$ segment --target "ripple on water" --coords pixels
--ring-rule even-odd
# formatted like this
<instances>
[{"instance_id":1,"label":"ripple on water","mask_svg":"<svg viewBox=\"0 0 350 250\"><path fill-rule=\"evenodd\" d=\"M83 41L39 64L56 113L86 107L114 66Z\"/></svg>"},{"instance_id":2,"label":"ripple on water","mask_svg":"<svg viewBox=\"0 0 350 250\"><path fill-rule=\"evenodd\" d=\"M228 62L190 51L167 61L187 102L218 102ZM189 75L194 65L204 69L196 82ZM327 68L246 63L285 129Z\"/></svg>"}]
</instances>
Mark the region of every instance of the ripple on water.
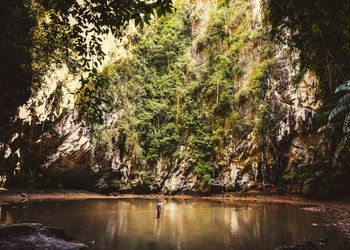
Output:
<instances>
[{"instance_id":1,"label":"ripple on water","mask_svg":"<svg viewBox=\"0 0 350 250\"><path fill-rule=\"evenodd\" d=\"M32 222L42 223L47 226L64 229L69 235L88 245L92 249L238 249L273 249L278 246L291 244L310 240L316 243L320 249L350 249L350 245L344 240L339 232L325 225L326 223L319 214L306 209L301 209L296 206L276 204L248 203L241 202L233 205L219 202L167 199L163 200L163 209L160 220L156 218L156 200L142 199L69 201L51 201L32 203L25 206L1 206L1 223ZM327 239L327 242L319 242L319 239Z\"/></svg>"}]
</instances>

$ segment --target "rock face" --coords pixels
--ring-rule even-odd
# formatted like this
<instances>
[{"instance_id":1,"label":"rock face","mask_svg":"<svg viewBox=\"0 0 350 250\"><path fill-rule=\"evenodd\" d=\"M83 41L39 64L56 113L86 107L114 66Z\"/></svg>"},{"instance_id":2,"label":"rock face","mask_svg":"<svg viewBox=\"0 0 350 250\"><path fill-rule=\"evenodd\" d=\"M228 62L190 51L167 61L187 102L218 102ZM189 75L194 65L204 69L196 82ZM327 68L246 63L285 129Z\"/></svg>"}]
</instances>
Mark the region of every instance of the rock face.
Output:
<instances>
[{"instance_id":1,"label":"rock face","mask_svg":"<svg viewBox=\"0 0 350 250\"><path fill-rule=\"evenodd\" d=\"M62 138L61 142L55 150L50 151L40 168L46 169L42 178L45 179L46 185L55 187L55 186L73 189L80 188L91 189L91 183L95 182L96 177L94 177L95 174L92 168L93 164L92 150L89 130L87 128L77 121L77 113L72 113L64 116L61 122L56 125L52 128L58 136L56 137L50 137L49 140L56 140L57 138ZM76 180L79 180L78 184Z\"/></svg>"},{"instance_id":2,"label":"rock face","mask_svg":"<svg viewBox=\"0 0 350 250\"><path fill-rule=\"evenodd\" d=\"M271 145L281 151L271 155L271 159L266 166L261 162L252 138L253 134L248 134L238 142L233 139L227 145L218 162L215 163L215 170L214 181L210 188L210 192L246 191L252 188L270 187L279 177L277 171L281 169L292 169L311 160L309 154L308 149L313 131L313 117L320 104L317 100L313 87L317 83L317 79L310 71L305 75L299 87L291 87L290 81L294 73L287 70L291 63L291 59L287 57L288 51L284 51L277 60L277 67L285 69L276 76L270 75L271 89L268 93L270 106L281 117L279 122L275 125L275 131ZM141 192L156 192L171 193L196 191L197 178L193 171L194 160L190 158L176 159L172 164L160 158L156 165L156 169L150 173L152 180L148 182L142 179L142 171L135 169L132 157L128 156L120 157L117 150L117 155L113 157L106 163L111 165L111 173L104 182L103 190L118 190L124 192L136 191ZM107 185L112 182L109 178L118 179L117 183ZM264 184L261 175L265 175ZM308 93L307 97L302 93Z\"/></svg>"},{"instance_id":3,"label":"rock face","mask_svg":"<svg viewBox=\"0 0 350 250\"><path fill-rule=\"evenodd\" d=\"M78 121L76 113L62 112L53 120L47 123L43 121L30 125L26 123L27 129L12 130L8 128L8 134L0 144L0 187L5 184L9 186L20 183L24 185L35 184L40 187L54 187L94 189L103 192L160 192L169 193L198 191L198 178L194 172L195 160L187 155L181 158L169 159L159 159L153 170L147 170L135 161L133 152L125 153L125 135L121 132L117 140L113 141L114 153L110 154L92 143L91 131ZM271 130L269 138L266 143L269 150L263 151L256 145L254 131L242 135L240 139L229 137L224 149L213 163L213 181L208 190L212 192L244 191L254 188L268 188L280 181L284 172L297 169L301 166L309 166L318 161L310 152L310 147L319 148L326 152L328 150L329 138L316 133L314 119L316 112L322 104L317 98L316 87L319 82L317 77L312 71L308 71L293 85L293 80L299 71L292 65L298 57L284 47L274 44L273 69L269 70L263 83L267 90L263 98L277 121ZM191 45L188 49L196 65L200 65L208 59L206 54L199 51L195 41L206 29L211 9L216 8L216 1L206 1L191 1L190 17ZM248 12L250 23L250 32L265 32L262 22L262 5L260 0L247 1L251 5ZM243 72L245 72L237 82L238 87L242 88L248 85L248 73L252 71L252 62L260 57L256 50L252 50L239 58L244 66ZM122 109L116 113L108 114L107 124L117 123L123 113ZM249 105L241 107L240 113L249 113ZM120 106L127 104L121 94ZM180 153L187 151L185 147L181 146ZM17 126L24 126L20 121L16 120Z\"/></svg>"},{"instance_id":4,"label":"rock face","mask_svg":"<svg viewBox=\"0 0 350 250\"><path fill-rule=\"evenodd\" d=\"M1 164L0 173L0 186L15 187L21 186L46 187L58 188L58 187L91 189L91 183L95 182L94 172L90 166L91 158L91 154L90 135L88 130L80 123L76 121L76 113L63 113L53 121L44 121L31 124L25 121L16 120L11 130L13 134L9 134L7 142L0 144L0 148L5 151L5 155L0 160Z\"/></svg>"},{"instance_id":5,"label":"rock face","mask_svg":"<svg viewBox=\"0 0 350 250\"><path fill-rule=\"evenodd\" d=\"M254 131L250 131L239 139L235 138L229 138L224 149L214 163L213 181L208 190L212 192L245 191L254 188L270 188L281 179L284 171L292 170L303 164L312 162L309 150L309 146L320 144L315 136L314 119L317 110L322 104L317 97L316 89L319 82L317 77L312 71L308 71L299 79L297 84L292 83L298 71L292 64L297 58L296 54L292 53L287 48L274 44L274 66L267 74L264 84L268 87L264 99L277 121L270 133L267 143L270 150L263 154L254 141ZM189 157L175 159L170 162L165 159L159 159L154 170L146 173L136 167L131 155L122 156L117 149L116 154L106 163L112 166L111 171L102 182L104 190L115 189L122 191L162 192L166 193L189 192L197 190L197 177L193 172L195 160ZM197 1L191 5L190 16L195 17L191 23L191 38L195 41L206 29L211 9L215 8L215 3L211 1ZM251 1L251 7L252 13L251 32L258 31L263 32L261 12L262 8L260 1ZM248 83L248 74L252 69L252 61L256 60L259 56L255 50L248 54L244 54L240 60L245 61L245 66L240 88L244 88ZM190 49L192 57L199 66L208 59L206 53L200 53L194 42ZM243 107L241 112L244 113L249 107ZM182 147L179 151L184 152L189 150ZM111 179L120 179L112 184Z\"/></svg>"},{"instance_id":6,"label":"rock face","mask_svg":"<svg viewBox=\"0 0 350 250\"><path fill-rule=\"evenodd\" d=\"M24 223L22 224L0 225L0 249L7 250L31 249L35 250L48 249L56 250L63 249L72 250L87 249L87 245L72 242L72 238L68 237L63 230L48 228L40 224L34 223Z\"/></svg>"}]
</instances>

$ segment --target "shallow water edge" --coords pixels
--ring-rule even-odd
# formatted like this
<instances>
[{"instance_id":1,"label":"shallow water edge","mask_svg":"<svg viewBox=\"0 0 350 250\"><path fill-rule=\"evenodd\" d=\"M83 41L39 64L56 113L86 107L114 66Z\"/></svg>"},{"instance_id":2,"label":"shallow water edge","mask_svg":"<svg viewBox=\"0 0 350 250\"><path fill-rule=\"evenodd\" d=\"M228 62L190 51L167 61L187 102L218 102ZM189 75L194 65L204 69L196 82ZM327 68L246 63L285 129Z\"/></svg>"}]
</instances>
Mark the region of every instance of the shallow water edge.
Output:
<instances>
[{"instance_id":1,"label":"shallow water edge","mask_svg":"<svg viewBox=\"0 0 350 250\"><path fill-rule=\"evenodd\" d=\"M220 249L244 249L249 246L253 249L272 249L280 245L296 243L309 239L317 242L318 238L326 238L330 241L329 247L325 246L319 249L331 249L335 247L339 249L348 249L338 230L329 227L323 216L325 210L321 207L263 202L254 202L239 200L229 202L217 199L163 197L165 211L160 220L155 217L155 205L157 201L155 196L139 197L130 196L117 199L89 199L33 202L14 205L6 205L2 207L1 223L26 223L37 222L52 227L64 229L68 234L93 249L135 249L152 249L151 245L157 249L204 249L209 246L214 246Z\"/></svg>"},{"instance_id":2,"label":"shallow water edge","mask_svg":"<svg viewBox=\"0 0 350 250\"><path fill-rule=\"evenodd\" d=\"M202 196L198 195L178 194L174 195L154 194L141 195L139 194L118 194L106 195L80 190L38 190L16 189L12 189L10 190L0 190L0 204L19 204L38 201L54 200L59 201L75 200L98 199L128 199L132 198L155 199L162 198L183 200L184 199L188 199L214 201L218 201L230 204L234 204L238 202L261 203L273 203L288 204L301 207L303 209L311 210L318 213L328 222L330 227L334 227L342 233L346 239L350 242L350 200L346 199L332 200L313 200L295 196L286 196L270 194L252 194L246 193L242 194L232 193L227 193L218 195Z\"/></svg>"}]
</instances>

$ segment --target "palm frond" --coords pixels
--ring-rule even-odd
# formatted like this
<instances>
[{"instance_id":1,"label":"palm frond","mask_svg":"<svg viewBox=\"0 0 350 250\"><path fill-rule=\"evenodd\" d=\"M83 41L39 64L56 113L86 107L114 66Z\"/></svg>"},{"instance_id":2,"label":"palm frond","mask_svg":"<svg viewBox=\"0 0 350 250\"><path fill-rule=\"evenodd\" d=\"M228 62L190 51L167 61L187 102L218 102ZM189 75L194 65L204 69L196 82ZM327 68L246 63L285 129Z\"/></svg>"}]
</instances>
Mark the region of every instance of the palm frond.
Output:
<instances>
[{"instance_id":1,"label":"palm frond","mask_svg":"<svg viewBox=\"0 0 350 250\"><path fill-rule=\"evenodd\" d=\"M331 121L335 119L337 117L345 113L346 112L350 112L350 103L346 104L339 104L334 108L332 110L329 115L329 121Z\"/></svg>"},{"instance_id":2,"label":"palm frond","mask_svg":"<svg viewBox=\"0 0 350 250\"><path fill-rule=\"evenodd\" d=\"M338 104L350 104L350 93L348 93L346 94L338 100Z\"/></svg>"},{"instance_id":3,"label":"palm frond","mask_svg":"<svg viewBox=\"0 0 350 250\"><path fill-rule=\"evenodd\" d=\"M350 121L350 113L348 113L345 118L343 124L343 133L345 134L349 133Z\"/></svg>"},{"instance_id":4,"label":"palm frond","mask_svg":"<svg viewBox=\"0 0 350 250\"><path fill-rule=\"evenodd\" d=\"M338 144L336 149L335 152L335 157L338 158L343 152L345 148L349 149L350 133L349 129L350 127L350 80L349 80L344 83L340 85L336 88L335 93L346 92L348 92L338 100L338 103L336 107L332 109L330 113L328 118L330 122L336 118L345 115L345 117L343 121L343 128L342 128L344 136Z\"/></svg>"},{"instance_id":5,"label":"palm frond","mask_svg":"<svg viewBox=\"0 0 350 250\"><path fill-rule=\"evenodd\" d=\"M350 138L350 134L347 134L346 136L342 138L342 139L338 145L335 152L335 157L338 158L343 151L348 145L348 142Z\"/></svg>"},{"instance_id":6,"label":"palm frond","mask_svg":"<svg viewBox=\"0 0 350 250\"><path fill-rule=\"evenodd\" d=\"M346 91L350 91L350 80L349 80L344 83L338 86L335 91L336 94L340 92Z\"/></svg>"}]
</instances>

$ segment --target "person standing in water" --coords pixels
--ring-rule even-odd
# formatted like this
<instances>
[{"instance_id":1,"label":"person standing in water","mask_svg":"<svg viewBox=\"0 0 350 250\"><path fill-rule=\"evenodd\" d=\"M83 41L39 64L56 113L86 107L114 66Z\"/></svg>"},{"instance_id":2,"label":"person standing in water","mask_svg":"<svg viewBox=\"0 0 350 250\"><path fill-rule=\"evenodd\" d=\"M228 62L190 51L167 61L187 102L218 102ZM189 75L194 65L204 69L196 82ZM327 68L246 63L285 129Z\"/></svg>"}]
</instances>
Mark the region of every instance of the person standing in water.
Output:
<instances>
[{"instance_id":1,"label":"person standing in water","mask_svg":"<svg viewBox=\"0 0 350 250\"><path fill-rule=\"evenodd\" d=\"M159 199L156 207L157 211L157 218L160 218L162 207L161 199Z\"/></svg>"}]
</instances>

